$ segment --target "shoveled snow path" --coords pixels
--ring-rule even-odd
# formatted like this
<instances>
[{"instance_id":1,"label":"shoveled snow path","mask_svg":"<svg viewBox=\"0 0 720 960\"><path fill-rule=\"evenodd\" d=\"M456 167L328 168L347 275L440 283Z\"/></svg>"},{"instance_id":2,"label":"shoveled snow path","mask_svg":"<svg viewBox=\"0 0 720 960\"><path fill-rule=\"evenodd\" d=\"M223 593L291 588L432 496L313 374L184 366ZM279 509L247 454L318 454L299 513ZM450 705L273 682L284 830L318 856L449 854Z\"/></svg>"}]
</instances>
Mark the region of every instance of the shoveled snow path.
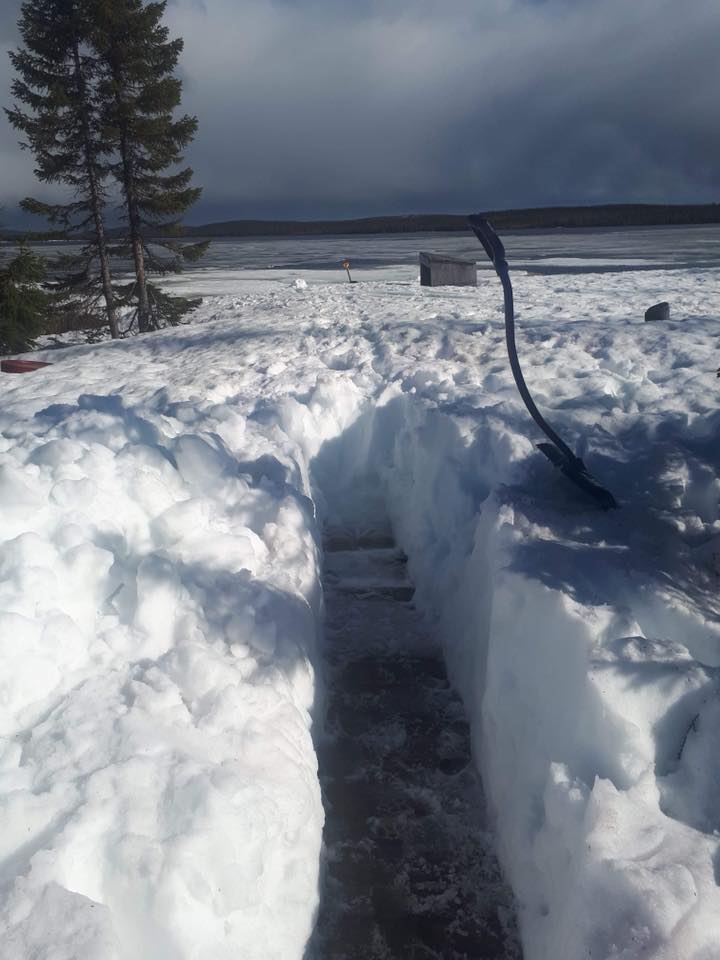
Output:
<instances>
[{"instance_id":1,"label":"shoveled snow path","mask_svg":"<svg viewBox=\"0 0 720 960\"><path fill-rule=\"evenodd\" d=\"M469 727L462 703L448 683L441 650L428 639L427 630L411 601L413 590L406 573L406 556L395 546L388 520L378 510L351 526L329 527L325 537L326 660L328 667L328 716L326 732L318 750L326 814L326 875L315 940L310 955L318 960L381 960L435 958L443 960L509 960L520 956L515 930L512 895L501 879L491 837L484 827L484 802L479 778L472 764Z\"/></svg>"}]
</instances>

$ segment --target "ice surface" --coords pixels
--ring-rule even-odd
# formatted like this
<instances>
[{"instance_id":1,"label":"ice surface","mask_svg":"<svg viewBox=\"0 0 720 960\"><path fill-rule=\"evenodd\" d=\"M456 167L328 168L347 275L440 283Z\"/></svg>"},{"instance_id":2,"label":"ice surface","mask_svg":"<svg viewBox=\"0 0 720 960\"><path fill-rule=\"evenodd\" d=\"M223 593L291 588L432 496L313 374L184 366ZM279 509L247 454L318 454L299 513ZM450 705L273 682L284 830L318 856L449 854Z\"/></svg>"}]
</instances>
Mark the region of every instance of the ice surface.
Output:
<instances>
[{"instance_id":1,"label":"ice surface","mask_svg":"<svg viewBox=\"0 0 720 960\"><path fill-rule=\"evenodd\" d=\"M450 673L473 721L475 753L496 827L501 861L518 899L527 960L592 957L710 960L720 953L717 727L718 720L720 499L717 391L720 277L713 270L679 269L589 276L517 275L519 351L536 401L623 505L611 515L597 511L533 449L536 436L506 369L499 286L487 275L476 291L422 291L406 276L356 284L294 283L298 273L228 276L232 294L208 298L191 325L130 341L45 351L53 366L25 377L3 377L0 416L0 785L2 958L301 959L317 904L322 812L310 724L322 721L324 696L316 647L321 628L318 532L322 519L343 510L331 494L355 474L374 470L430 628L442 639ZM674 319L660 327L642 323L646 305L672 296Z\"/></svg>"}]
</instances>

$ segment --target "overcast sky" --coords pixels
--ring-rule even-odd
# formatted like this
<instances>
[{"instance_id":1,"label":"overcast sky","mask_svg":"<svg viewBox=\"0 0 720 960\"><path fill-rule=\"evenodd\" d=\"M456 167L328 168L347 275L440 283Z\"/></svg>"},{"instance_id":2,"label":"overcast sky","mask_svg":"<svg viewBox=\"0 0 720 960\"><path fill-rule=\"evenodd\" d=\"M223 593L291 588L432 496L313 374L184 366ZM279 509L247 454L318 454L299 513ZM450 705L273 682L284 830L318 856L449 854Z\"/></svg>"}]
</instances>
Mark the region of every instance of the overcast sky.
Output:
<instances>
[{"instance_id":1,"label":"overcast sky","mask_svg":"<svg viewBox=\"0 0 720 960\"><path fill-rule=\"evenodd\" d=\"M720 0L325 0L169 0L167 16L172 33L183 37L184 108L200 118L199 134L187 154L205 191L189 222L242 218L314 218L606 202L703 202L720 200ZM46 196L33 177L31 155L21 151L4 117L0 121L0 200L8 223L17 222L16 201L27 194ZM0 0L0 85L9 104L10 69L6 50L15 45L19 0Z\"/></svg>"}]
</instances>

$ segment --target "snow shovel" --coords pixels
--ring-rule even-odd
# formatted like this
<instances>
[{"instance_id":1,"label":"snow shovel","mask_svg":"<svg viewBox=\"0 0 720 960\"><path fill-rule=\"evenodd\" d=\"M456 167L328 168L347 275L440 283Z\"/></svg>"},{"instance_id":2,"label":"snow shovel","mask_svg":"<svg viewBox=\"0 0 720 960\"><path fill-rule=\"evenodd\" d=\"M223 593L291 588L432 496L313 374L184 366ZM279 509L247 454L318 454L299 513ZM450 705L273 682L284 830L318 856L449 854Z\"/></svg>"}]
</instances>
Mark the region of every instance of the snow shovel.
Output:
<instances>
[{"instance_id":1,"label":"snow shovel","mask_svg":"<svg viewBox=\"0 0 720 960\"><path fill-rule=\"evenodd\" d=\"M468 216L468 221L493 265L503 286L506 340L510 364L517 388L530 415L550 441L537 444L539 450L574 483L597 501L603 509L617 508L618 504L613 495L588 472L581 458L577 457L543 417L537 408L525 382L518 358L515 337L513 295L504 246L490 223L478 214Z\"/></svg>"}]
</instances>

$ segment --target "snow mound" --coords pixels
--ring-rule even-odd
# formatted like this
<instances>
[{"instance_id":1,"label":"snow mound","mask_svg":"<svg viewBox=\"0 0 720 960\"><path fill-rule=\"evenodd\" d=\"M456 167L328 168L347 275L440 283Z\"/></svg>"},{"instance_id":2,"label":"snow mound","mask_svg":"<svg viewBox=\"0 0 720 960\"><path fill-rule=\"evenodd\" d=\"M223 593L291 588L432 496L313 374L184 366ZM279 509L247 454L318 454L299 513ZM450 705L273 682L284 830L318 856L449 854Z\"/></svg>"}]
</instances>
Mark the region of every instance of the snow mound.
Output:
<instances>
[{"instance_id":1,"label":"snow mound","mask_svg":"<svg viewBox=\"0 0 720 960\"><path fill-rule=\"evenodd\" d=\"M0 471L5 523L0 553L0 803L2 822L4 958L217 957L275 957L300 956L310 931L317 890L322 814L310 724L315 695L313 662L318 626L317 553L313 512L295 462L227 407L193 411L203 424L188 434L188 409L171 404L163 392L135 405L121 393L66 395L80 369L69 356L40 387L65 394L23 417L19 407L5 407L2 415L6 446Z\"/></svg>"}]
</instances>

